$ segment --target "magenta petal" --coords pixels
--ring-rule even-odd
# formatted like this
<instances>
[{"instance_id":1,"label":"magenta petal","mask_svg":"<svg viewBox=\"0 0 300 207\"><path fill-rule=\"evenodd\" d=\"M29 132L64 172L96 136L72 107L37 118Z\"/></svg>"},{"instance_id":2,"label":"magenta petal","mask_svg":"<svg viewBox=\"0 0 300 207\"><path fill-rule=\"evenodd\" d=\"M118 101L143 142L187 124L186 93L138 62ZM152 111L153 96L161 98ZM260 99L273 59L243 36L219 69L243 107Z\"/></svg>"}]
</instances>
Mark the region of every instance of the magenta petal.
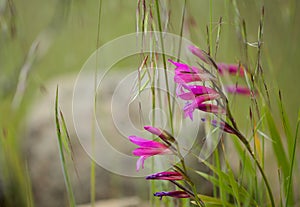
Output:
<instances>
[{"instance_id":1,"label":"magenta petal","mask_svg":"<svg viewBox=\"0 0 300 207\"><path fill-rule=\"evenodd\" d=\"M198 81L205 81L197 74L175 74L174 78L174 82L177 83L188 83Z\"/></svg>"},{"instance_id":2,"label":"magenta petal","mask_svg":"<svg viewBox=\"0 0 300 207\"><path fill-rule=\"evenodd\" d=\"M138 160L136 164L136 171L140 171L138 170L142 167L143 170L144 168L144 161L149 157L151 156L141 156Z\"/></svg>"},{"instance_id":3,"label":"magenta petal","mask_svg":"<svg viewBox=\"0 0 300 207\"><path fill-rule=\"evenodd\" d=\"M176 66L175 71L176 74L181 73L196 74L200 73L200 69L196 67L187 65L187 64L182 63L178 62L176 62L172 60L169 59L169 63L170 62Z\"/></svg>"},{"instance_id":4,"label":"magenta petal","mask_svg":"<svg viewBox=\"0 0 300 207\"><path fill-rule=\"evenodd\" d=\"M195 98L197 96L207 94L218 95L218 93L214 90L208 87L196 85L187 85L183 83L181 84L179 84L176 90L176 95L181 98L185 100L191 100Z\"/></svg>"},{"instance_id":5,"label":"magenta petal","mask_svg":"<svg viewBox=\"0 0 300 207\"><path fill-rule=\"evenodd\" d=\"M160 136L162 133L163 132L159 129L155 127L149 126L144 126L144 129L155 135Z\"/></svg>"},{"instance_id":6,"label":"magenta petal","mask_svg":"<svg viewBox=\"0 0 300 207\"><path fill-rule=\"evenodd\" d=\"M183 109L184 113L184 118L189 117L190 117L191 120L193 120L193 113L196 107L196 105L191 103L188 104L187 103Z\"/></svg>"},{"instance_id":7,"label":"magenta petal","mask_svg":"<svg viewBox=\"0 0 300 207\"><path fill-rule=\"evenodd\" d=\"M195 95L191 92L186 92L188 93L177 94L178 97L184 100L190 100L195 99Z\"/></svg>"},{"instance_id":8,"label":"magenta petal","mask_svg":"<svg viewBox=\"0 0 300 207\"><path fill-rule=\"evenodd\" d=\"M204 102L214 100L220 97L220 95L218 94L206 94L198 96L195 98L195 100L196 104L198 105Z\"/></svg>"},{"instance_id":9,"label":"magenta petal","mask_svg":"<svg viewBox=\"0 0 300 207\"><path fill-rule=\"evenodd\" d=\"M171 153L171 149L170 151L165 145L164 148L156 148L146 147L142 147L134 149L132 153L134 154L132 155L138 156L142 156L144 155L151 156L159 154L169 154Z\"/></svg>"},{"instance_id":10,"label":"magenta petal","mask_svg":"<svg viewBox=\"0 0 300 207\"><path fill-rule=\"evenodd\" d=\"M179 74L175 74L174 78L174 82L179 83L187 83L199 81L208 81L214 79L208 74L206 74L202 73L204 74L198 73L199 74L182 73L177 73Z\"/></svg>"},{"instance_id":11,"label":"magenta petal","mask_svg":"<svg viewBox=\"0 0 300 207\"><path fill-rule=\"evenodd\" d=\"M195 85L191 85L181 84L182 87L196 95L209 94L219 94L213 89L205 86Z\"/></svg>"},{"instance_id":12,"label":"magenta petal","mask_svg":"<svg viewBox=\"0 0 300 207\"><path fill-rule=\"evenodd\" d=\"M134 136L129 136L129 140L133 143L139 146L144 147L161 148L166 147L165 145L159 142L154 141L145 139L140 137L135 136L133 135Z\"/></svg>"},{"instance_id":13,"label":"magenta petal","mask_svg":"<svg viewBox=\"0 0 300 207\"><path fill-rule=\"evenodd\" d=\"M183 64L183 63L172 61L174 60L169 59L168 61L177 67L175 68L180 70L187 71L192 71L188 68L190 67L186 64Z\"/></svg>"}]
</instances>

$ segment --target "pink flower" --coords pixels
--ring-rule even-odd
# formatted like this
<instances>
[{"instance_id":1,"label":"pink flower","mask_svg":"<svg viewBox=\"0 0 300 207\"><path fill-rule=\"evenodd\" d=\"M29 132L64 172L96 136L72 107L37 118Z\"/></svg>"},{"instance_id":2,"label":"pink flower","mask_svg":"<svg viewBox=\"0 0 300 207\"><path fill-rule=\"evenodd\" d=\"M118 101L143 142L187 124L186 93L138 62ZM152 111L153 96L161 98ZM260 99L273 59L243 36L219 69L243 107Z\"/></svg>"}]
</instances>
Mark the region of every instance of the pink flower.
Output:
<instances>
[{"instance_id":1,"label":"pink flower","mask_svg":"<svg viewBox=\"0 0 300 207\"><path fill-rule=\"evenodd\" d=\"M244 76L244 69L241 65L235 64L218 63L217 64L219 73L222 75L226 74L224 73L229 73L231 75L235 75L237 74L242 77Z\"/></svg>"},{"instance_id":2,"label":"pink flower","mask_svg":"<svg viewBox=\"0 0 300 207\"><path fill-rule=\"evenodd\" d=\"M223 108L216 105L203 103L198 104L192 103L188 103L190 104L186 104L183 110L184 110L184 117L185 117L189 116L193 121L193 113L195 109L197 109L206 112L216 114L226 114L226 110Z\"/></svg>"},{"instance_id":3,"label":"pink flower","mask_svg":"<svg viewBox=\"0 0 300 207\"><path fill-rule=\"evenodd\" d=\"M235 75L237 74L242 77L244 76L244 69L241 65L237 64L218 63L217 63L216 64L218 68L219 74L223 75L227 73L228 73L231 75ZM208 64L212 65L211 60L210 60L208 55L203 51L199 49L199 48L192 45L188 47L191 52L196 56L198 57L204 62Z\"/></svg>"},{"instance_id":4,"label":"pink flower","mask_svg":"<svg viewBox=\"0 0 300 207\"><path fill-rule=\"evenodd\" d=\"M211 75L204 71L198 68L193 66L189 66L185 64L169 60L169 62L170 62L176 66L175 71L174 81L177 83L186 83L198 81L207 81L213 79Z\"/></svg>"},{"instance_id":5,"label":"pink flower","mask_svg":"<svg viewBox=\"0 0 300 207\"><path fill-rule=\"evenodd\" d=\"M132 153L136 156L140 156L140 157L137 162L136 167L137 172L140 168L140 167L144 168L144 162L148 157L156 155L172 154L172 152L165 144L155 141L145 139L140 137L134 136L129 136L129 140L133 143L141 147L135 149Z\"/></svg>"},{"instance_id":6,"label":"pink flower","mask_svg":"<svg viewBox=\"0 0 300 207\"><path fill-rule=\"evenodd\" d=\"M184 117L185 117L189 116L193 121L193 113L195 109L198 109L206 112L217 113L225 113L225 110L215 105L209 104L204 104L204 102L209 101L211 101L219 98L221 96L213 89L208 87L196 85L192 85L180 84L178 87L176 92L177 96L184 100L192 101L190 102L192 103L187 103L184 108Z\"/></svg>"},{"instance_id":7,"label":"pink flower","mask_svg":"<svg viewBox=\"0 0 300 207\"><path fill-rule=\"evenodd\" d=\"M184 191L171 191L169 192L158 192L154 193L154 196L160 197L161 200L163 198L161 197L168 196L176 198L190 198L191 196L187 193Z\"/></svg>"},{"instance_id":8,"label":"pink flower","mask_svg":"<svg viewBox=\"0 0 300 207\"><path fill-rule=\"evenodd\" d=\"M148 179L163 180L181 180L183 179L183 175L182 174L178 172L171 171L169 172L162 172L153 174L146 177L147 181Z\"/></svg>"},{"instance_id":9,"label":"pink flower","mask_svg":"<svg viewBox=\"0 0 300 207\"><path fill-rule=\"evenodd\" d=\"M248 96L253 94L254 96L257 92L256 91L252 92L249 88L241 86L234 85L230 85L225 87L226 92L234 94L239 94Z\"/></svg>"},{"instance_id":10,"label":"pink flower","mask_svg":"<svg viewBox=\"0 0 300 207\"><path fill-rule=\"evenodd\" d=\"M212 96L216 96L220 94L213 89L205 86L195 85L191 85L181 84L177 86L176 95L180 98L184 100L191 100L195 99L195 97L202 95L209 94Z\"/></svg>"}]
</instances>

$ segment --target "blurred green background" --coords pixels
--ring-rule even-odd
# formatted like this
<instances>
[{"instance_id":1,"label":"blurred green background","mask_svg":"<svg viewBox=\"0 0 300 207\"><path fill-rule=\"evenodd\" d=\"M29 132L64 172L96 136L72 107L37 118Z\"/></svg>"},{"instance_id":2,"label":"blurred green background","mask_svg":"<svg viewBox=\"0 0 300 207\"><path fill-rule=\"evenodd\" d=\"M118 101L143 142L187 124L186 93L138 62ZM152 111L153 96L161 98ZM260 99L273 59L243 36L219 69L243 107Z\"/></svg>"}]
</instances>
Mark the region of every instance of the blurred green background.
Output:
<instances>
[{"instance_id":1,"label":"blurred green background","mask_svg":"<svg viewBox=\"0 0 300 207\"><path fill-rule=\"evenodd\" d=\"M98 22L99 10L99 1L92 0L0 0L0 120L1 138L6 136L7 130L15 137L16 143L24 125L23 118L32 101L33 93L43 93L43 84L49 79L60 75L79 72L84 63L97 47ZM237 2L240 10L240 17L246 21L248 39L249 43L256 43L259 22L262 5L265 7L265 14L262 64L270 90L276 92L278 87L281 89L288 114L292 121L296 119L298 109L300 105L299 89L300 85L300 51L299 47L300 29L300 15L298 11L300 7L300 1L294 0L246 0ZM103 0L99 35L100 45L126 34L136 32L136 0ZM236 29L236 13L231 0L213 1L212 14L214 38L217 32L217 25L220 17L223 17L223 22L217 61L228 62L238 62L243 56ZM203 49L207 49L206 38L206 26L209 25L210 17L209 0L187 0L186 26L183 35ZM183 1L179 0L161 1L170 7L168 32L179 34L180 30ZM19 80L19 74L24 67L30 71L25 79L24 95L17 110L10 110ZM256 48L249 46L250 64L255 66ZM141 62L120 63L130 66L136 65L136 69Z\"/></svg>"},{"instance_id":2,"label":"blurred green background","mask_svg":"<svg viewBox=\"0 0 300 207\"><path fill-rule=\"evenodd\" d=\"M68 0L60 1L39 1L31 0L25 1L7 0L1 0L0 11L0 28L1 32L0 45L0 84L1 88L0 95L2 105L4 100L10 101L15 91L18 76L33 43L37 39L44 43L40 46L36 53L37 57L30 68L30 73L28 77L28 84L31 89L26 90L25 101L28 94L42 85L46 79L63 73L78 72L87 59L96 48L98 23L99 1ZM273 83L270 88L278 83L283 93L289 115L294 118L300 102L298 91L300 84L298 80L300 73L298 68L299 64L299 19L299 1L292 0L239 1L238 2L241 18L245 20L247 27L248 41L252 43L256 41L261 7L265 5L265 18L263 48L263 66L268 79ZM137 1L133 0L128 1L116 0L112 1L104 0L101 17L100 36L100 45L120 36L136 31L136 11ZM220 43L217 61L236 62L241 58L241 51L235 28L235 11L232 5L232 1L213 1L213 22L215 26L213 31L215 36L219 17L223 17L223 22ZM206 27L209 23L209 1L205 0L198 1L188 0L186 21L189 26L183 35L202 48L206 50ZM170 6L169 32L179 34L183 2L178 0L167 1ZM256 49L249 47L249 49L254 64Z\"/></svg>"}]
</instances>

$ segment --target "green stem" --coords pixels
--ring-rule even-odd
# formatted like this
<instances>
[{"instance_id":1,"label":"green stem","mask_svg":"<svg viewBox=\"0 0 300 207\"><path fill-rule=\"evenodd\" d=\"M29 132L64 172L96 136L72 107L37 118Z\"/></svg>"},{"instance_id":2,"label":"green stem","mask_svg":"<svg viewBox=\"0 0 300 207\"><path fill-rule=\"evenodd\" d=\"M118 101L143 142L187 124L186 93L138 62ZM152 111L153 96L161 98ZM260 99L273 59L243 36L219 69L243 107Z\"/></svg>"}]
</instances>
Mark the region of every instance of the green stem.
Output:
<instances>
[{"instance_id":1,"label":"green stem","mask_svg":"<svg viewBox=\"0 0 300 207\"><path fill-rule=\"evenodd\" d=\"M94 101L93 105L95 114L97 110L96 106L97 100L96 92L97 94L97 76L98 56L98 49L100 45L100 35L101 23L100 25L101 20L102 0L99 0L98 17L97 33L96 48L96 62L94 78ZM90 193L91 206L93 207L95 206L96 194L96 179L95 166L95 162L92 158L91 162L90 179L90 187L91 195ZM94 158L95 154L95 128L96 130L95 124L96 126L95 119L92 117L91 135L92 151L92 155Z\"/></svg>"},{"instance_id":2,"label":"green stem","mask_svg":"<svg viewBox=\"0 0 300 207\"><path fill-rule=\"evenodd\" d=\"M256 157L255 156L251 147L248 141L247 140L240 132L236 131L236 134L238 137L242 142L245 146L247 150L255 162L261 174L267 188L268 194L270 198L272 207L275 207L275 204L272 191L266 176L263 169L260 164Z\"/></svg>"},{"instance_id":3,"label":"green stem","mask_svg":"<svg viewBox=\"0 0 300 207\"><path fill-rule=\"evenodd\" d=\"M212 48L213 48L212 45L212 22L213 16L212 12L213 14L212 4L212 0L210 0L209 5L209 16L210 14L209 18L210 16L209 32L209 46L210 54L208 54L212 56L213 53Z\"/></svg>"},{"instance_id":4,"label":"green stem","mask_svg":"<svg viewBox=\"0 0 300 207\"><path fill-rule=\"evenodd\" d=\"M170 93L168 81L167 68L166 59L164 50L164 46L162 30L161 20L160 15L159 4L158 0L155 1L156 5L157 14L159 29L160 33L160 37L162 52L163 61L164 69L165 80L167 93L168 108L170 121L170 125L172 133L174 133L173 122L172 106L171 105Z\"/></svg>"},{"instance_id":5,"label":"green stem","mask_svg":"<svg viewBox=\"0 0 300 207\"><path fill-rule=\"evenodd\" d=\"M188 176L186 166L184 161L184 157L181 155L178 143L176 141L175 145L176 144L177 151L177 155L180 160L181 164L183 168L184 173L187 178L188 182L192 188L193 192L193 196L195 200L195 202L199 205L197 206L205 207L205 203L199 198L195 184L191 181L190 177ZM186 192L190 193L190 191L188 191ZM183 187L182 189L184 190Z\"/></svg>"},{"instance_id":6,"label":"green stem","mask_svg":"<svg viewBox=\"0 0 300 207\"><path fill-rule=\"evenodd\" d=\"M155 110L154 110L156 105L155 92L155 76L156 66L152 65L152 67L151 67L153 71L152 76L151 90L152 96L152 125L155 126L155 122L156 118L155 114ZM153 196L152 196L153 194L156 190L155 182L153 181L151 181L150 200L150 206L155 206L155 201ZM155 169L155 167L154 156L151 160L151 168L153 172Z\"/></svg>"}]
</instances>

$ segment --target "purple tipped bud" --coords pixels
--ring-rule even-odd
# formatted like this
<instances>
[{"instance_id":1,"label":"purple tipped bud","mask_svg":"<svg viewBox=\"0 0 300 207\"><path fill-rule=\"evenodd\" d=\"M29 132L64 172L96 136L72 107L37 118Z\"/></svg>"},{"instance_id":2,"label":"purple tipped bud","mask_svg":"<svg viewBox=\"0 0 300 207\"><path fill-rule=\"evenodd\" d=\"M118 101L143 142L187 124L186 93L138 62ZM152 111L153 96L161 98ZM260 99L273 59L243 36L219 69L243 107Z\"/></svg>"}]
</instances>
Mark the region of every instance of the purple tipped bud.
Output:
<instances>
[{"instance_id":1,"label":"purple tipped bud","mask_svg":"<svg viewBox=\"0 0 300 207\"><path fill-rule=\"evenodd\" d=\"M176 142L175 138L169 133L166 131L159 128L154 127L150 126L144 126L144 129L153 134L158 136L159 137L163 140L168 142L168 141L172 142Z\"/></svg>"},{"instance_id":2,"label":"purple tipped bud","mask_svg":"<svg viewBox=\"0 0 300 207\"><path fill-rule=\"evenodd\" d=\"M161 200L163 198L161 197L167 196L177 198L190 198L191 196L187 193L184 191L172 191L168 192L158 192L154 193L154 196L160 197Z\"/></svg>"},{"instance_id":3,"label":"purple tipped bud","mask_svg":"<svg viewBox=\"0 0 300 207\"><path fill-rule=\"evenodd\" d=\"M161 172L150 175L146 177L147 181L148 179L161 180L182 180L184 178L182 174L178 172L175 172L172 171L168 172Z\"/></svg>"},{"instance_id":4,"label":"purple tipped bud","mask_svg":"<svg viewBox=\"0 0 300 207\"><path fill-rule=\"evenodd\" d=\"M209 63L207 55L201 50L199 48L192 45L191 44L188 48L194 55L198 57L203 61L206 63Z\"/></svg>"},{"instance_id":5,"label":"purple tipped bud","mask_svg":"<svg viewBox=\"0 0 300 207\"><path fill-rule=\"evenodd\" d=\"M235 132L233 128L228 124L225 122L216 120L212 120L211 123L214 127L218 127L222 130L228 133L235 134ZM206 121L205 118L201 118L201 119L203 122Z\"/></svg>"}]
</instances>

